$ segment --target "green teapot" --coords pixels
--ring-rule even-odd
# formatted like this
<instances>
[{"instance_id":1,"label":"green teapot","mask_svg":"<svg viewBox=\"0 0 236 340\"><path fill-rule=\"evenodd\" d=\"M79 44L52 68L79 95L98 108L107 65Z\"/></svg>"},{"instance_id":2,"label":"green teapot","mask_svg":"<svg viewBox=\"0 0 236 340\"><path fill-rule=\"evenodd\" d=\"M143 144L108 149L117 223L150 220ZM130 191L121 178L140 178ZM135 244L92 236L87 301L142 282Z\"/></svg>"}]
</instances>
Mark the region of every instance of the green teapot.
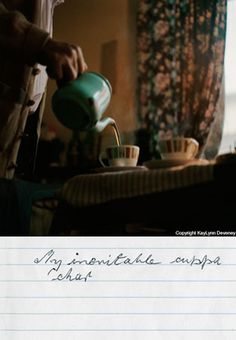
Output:
<instances>
[{"instance_id":1,"label":"green teapot","mask_svg":"<svg viewBox=\"0 0 236 340\"><path fill-rule=\"evenodd\" d=\"M56 90L52 97L52 108L55 115L60 122L67 128L78 131L84 131L94 129L100 133L106 126L115 124L115 121L109 117L102 118L102 116L110 102L112 93L112 87L108 80L101 74L94 72L85 72L76 79L68 83L64 86Z\"/></svg>"}]
</instances>

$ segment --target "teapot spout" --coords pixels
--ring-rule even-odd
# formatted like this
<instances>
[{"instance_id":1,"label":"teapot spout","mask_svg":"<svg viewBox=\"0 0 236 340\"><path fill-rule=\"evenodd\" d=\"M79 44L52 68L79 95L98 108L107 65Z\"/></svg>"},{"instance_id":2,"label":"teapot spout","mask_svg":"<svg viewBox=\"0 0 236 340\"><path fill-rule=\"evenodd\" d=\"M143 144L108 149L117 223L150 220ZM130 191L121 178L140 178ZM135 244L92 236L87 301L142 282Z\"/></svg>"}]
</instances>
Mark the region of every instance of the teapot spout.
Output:
<instances>
[{"instance_id":1,"label":"teapot spout","mask_svg":"<svg viewBox=\"0 0 236 340\"><path fill-rule=\"evenodd\" d=\"M94 128L96 132L100 132L99 133L103 131L108 125L113 125L114 127L115 123L115 120L109 117L105 117L103 118L99 121L96 124Z\"/></svg>"},{"instance_id":2,"label":"teapot spout","mask_svg":"<svg viewBox=\"0 0 236 340\"><path fill-rule=\"evenodd\" d=\"M116 140L117 145L121 145L121 139L120 134L116 125L116 124L115 120L109 117L105 117L98 121L94 128L95 131L97 132L101 132L109 125L111 125L113 128Z\"/></svg>"}]
</instances>

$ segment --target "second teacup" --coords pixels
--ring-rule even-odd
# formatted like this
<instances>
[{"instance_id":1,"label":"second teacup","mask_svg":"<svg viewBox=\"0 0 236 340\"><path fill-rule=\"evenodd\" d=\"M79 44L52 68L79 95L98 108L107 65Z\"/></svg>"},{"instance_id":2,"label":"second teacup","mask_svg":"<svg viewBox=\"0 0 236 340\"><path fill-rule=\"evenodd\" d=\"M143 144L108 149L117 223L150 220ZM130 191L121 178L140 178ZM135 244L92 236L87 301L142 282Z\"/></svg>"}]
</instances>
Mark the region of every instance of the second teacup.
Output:
<instances>
[{"instance_id":1,"label":"second teacup","mask_svg":"<svg viewBox=\"0 0 236 340\"><path fill-rule=\"evenodd\" d=\"M108 146L99 156L99 160L102 166L105 167L107 166L104 162L103 160L107 159L108 165L109 166L120 167L125 166L123 167L136 166L138 161L140 148L138 146L134 145L111 145L113 146Z\"/></svg>"},{"instance_id":2,"label":"second teacup","mask_svg":"<svg viewBox=\"0 0 236 340\"><path fill-rule=\"evenodd\" d=\"M174 138L159 140L159 147L161 158L167 160L174 160L178 159L185 160L189 160L193 159L197 155L199 147L199 144L195 139L191 138L179 137Z\"/></svg>"}]
</instances>

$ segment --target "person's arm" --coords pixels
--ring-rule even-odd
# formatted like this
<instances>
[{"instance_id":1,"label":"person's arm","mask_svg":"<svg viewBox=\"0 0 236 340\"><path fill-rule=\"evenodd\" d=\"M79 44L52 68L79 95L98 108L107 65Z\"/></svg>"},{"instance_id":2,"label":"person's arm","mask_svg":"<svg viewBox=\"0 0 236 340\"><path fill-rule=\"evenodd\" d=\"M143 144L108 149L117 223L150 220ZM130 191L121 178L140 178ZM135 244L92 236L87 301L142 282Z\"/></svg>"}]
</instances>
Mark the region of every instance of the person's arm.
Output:
<instances>
[{"instance_id":1,"label":"person's arm","mask_svg":"<svg viewBox=\"0 0 236 340\"><path fill-rule=\"evenodd\" d=\"M15 59L30 65L35 63L43 47L46 43L50 37L48 33L40 29L35 25L29 22L24 16L24 15L17 11L11 11L7 10L5 6L0 2L0 51L10 58Z\"/></svg>"},{"instance_id":2,"label":"person's arm","mask_svg":"<svg viewBox=\"0 0 236 340\"><path fill-rule=\"evenodd\" d=\"M10 58L24 62L29 65L39 63L46 66L49 77L53 78L60 84L75 79L79 74L84 72L87 68L81 48L78 46L72 45L68 43L55 41L54 39L50 38L49 34L28 21L19 11L8 11L0 0L0 52L5 54Z\"/></svg>"}]
</instances>

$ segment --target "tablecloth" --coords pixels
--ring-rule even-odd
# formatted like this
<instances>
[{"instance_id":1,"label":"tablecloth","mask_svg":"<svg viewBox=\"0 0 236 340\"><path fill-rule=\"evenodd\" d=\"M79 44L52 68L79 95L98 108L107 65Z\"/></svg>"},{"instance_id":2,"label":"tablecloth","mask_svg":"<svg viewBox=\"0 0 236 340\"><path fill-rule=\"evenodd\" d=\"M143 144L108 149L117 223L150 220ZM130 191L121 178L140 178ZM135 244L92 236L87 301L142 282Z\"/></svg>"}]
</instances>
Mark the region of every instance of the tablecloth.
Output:
<instances>
[{"instance_id":1,"label":"tablecloth","mask_svg":"<svg viewBox=\"0 0 236 340\"><path fill-rule=\"evenodd\" d=\"M157 169L151 170L147 169L143 170L133 170L125 171L107 172L96 174L85 174L76 176L67 181L58 192L59 199L74 207L83 207L100 204L118 199L129 198L166 191L180 188L214 180L213 169L215 164L209 164L207 165L194 165L182 166L165 169Z\"/></svg>"}]
</instances>

